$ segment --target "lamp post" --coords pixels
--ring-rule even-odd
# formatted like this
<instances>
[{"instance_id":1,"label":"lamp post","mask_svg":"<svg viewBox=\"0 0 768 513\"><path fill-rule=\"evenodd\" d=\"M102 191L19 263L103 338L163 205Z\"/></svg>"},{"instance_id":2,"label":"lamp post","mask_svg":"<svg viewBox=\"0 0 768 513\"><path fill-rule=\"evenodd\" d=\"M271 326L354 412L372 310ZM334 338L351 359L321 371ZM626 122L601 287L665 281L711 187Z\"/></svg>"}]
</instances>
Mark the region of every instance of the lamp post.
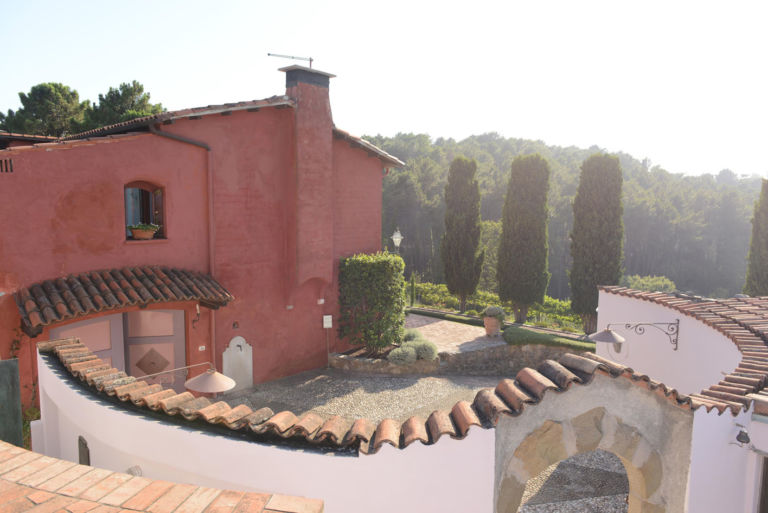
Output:
<instances>
[{"instance_id":1,"label":"lamp post","mask_svg":"<svg viewBox=\"0 0 768 513\"><path fill-rule=\"evenodd\" d=\"M399 256L399 248L401 243L404 238L400 232L398 227L395 231L391 237L396 249L396 252Z\"/></svg>"}]
</instances>

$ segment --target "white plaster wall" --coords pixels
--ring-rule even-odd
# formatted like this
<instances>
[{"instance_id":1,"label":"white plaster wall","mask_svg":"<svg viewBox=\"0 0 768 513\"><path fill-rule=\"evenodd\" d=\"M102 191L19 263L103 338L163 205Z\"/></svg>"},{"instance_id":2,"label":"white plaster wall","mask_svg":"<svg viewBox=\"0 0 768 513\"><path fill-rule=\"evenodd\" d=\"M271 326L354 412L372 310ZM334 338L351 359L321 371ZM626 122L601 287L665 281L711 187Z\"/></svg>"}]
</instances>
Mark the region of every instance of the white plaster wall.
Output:
<instances>
[{"instance_id":1,"label":"white plaster wall","mask_svg":"<svg viewBox=\"0 0 768 513\"><path fill-rule=\"evenodd\" d=\"M721 380L724 373L731 373L741 360L741 354L734 343L722 334L699 321L676 311L654 303L599 291L598 331L604 329L608 324L632 322L673 322L680 319L678 351L674 351L667 335L649 326L643 336L639 335L621 325L610 328L627 339L620 352L615 351L612 344L597 343L597 354L630 367L686 394L698 393Z\"/></svg>"},{"instance_id":2,"label":"white plaster wall","mask_svg":"<svg viewBox=\"0 0 768 513\"><path fill-rule=\"evenodd\" d=\"M146 477L222 488L287 494L323 499L328 513L370 513L400 511L441 512L492 512L494 473L494 431L473 427L465 440L454 440L444 436L436 445L424 446L418 442L401 451L386 444L376 455L337 456L264 445L186 428L151 419L102 403L60 377L39 357L38 362L44 442L47 455L77 462L77 438L82 435L88 443L92 465L122 472L138 464Z\"/></svg>"},{"instance_id":3,"label":"white plaster wall","mask_svg":"<svg viewBox=\"0 0 768 513\"><path fill-rule=\"evenodd\" d=\"M731 444L741 428L737 424L749 427L751 412L742 412L736 418L728 412L719 415L715 409L708 414L704 408L699 408L694 414L688 505L687 511L691 513L757 512L756 500L759 475L759 464L760 457L746 447ZM753 437L752 429L748 429Z\"/></svg>"}]
</instances>

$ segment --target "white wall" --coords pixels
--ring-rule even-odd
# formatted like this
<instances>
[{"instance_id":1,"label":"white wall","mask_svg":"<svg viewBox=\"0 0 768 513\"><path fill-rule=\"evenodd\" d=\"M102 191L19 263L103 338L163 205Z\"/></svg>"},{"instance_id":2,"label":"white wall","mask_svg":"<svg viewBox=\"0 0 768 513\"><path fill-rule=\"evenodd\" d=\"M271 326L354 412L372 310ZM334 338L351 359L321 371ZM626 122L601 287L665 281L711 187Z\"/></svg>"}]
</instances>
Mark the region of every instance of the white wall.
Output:
<instances>
[{"instance_id":1,"label":"white wall","mask_svg":"<svg viewBox=\"0 0 768 513\"><path fill-rule=\"evenodd\" d=\"M698 393L721 380L724 373L731 373L741 360L741 354L734 343L718 331L693 318L655 303L599 291L598 331L613 323L662 322L673 322L680 319L678 351L674 351L668 336L652 327L647 327L644 335L639 335L621 325L610 327L627 340L618 354L611 344L597 344L597 354L601 356L628 366L685 394Z\"/></svg>"},{"instance_id":2,"label":"white wall","mask_svg":"<svg viewBox=\"0 0 768 513\"><path fill-rule=\"evenodd\" d=\"M739 424L746 426L752 437L750 425L751 412L742 412L736 418L728 411L719 416L716 409L708 413L704 408L699 408L694 414L691 465L688 493L688 511L692 513L757 512L756 496L759 476L759 463L761 458L746 446L742 447L733 444L740 429Z\"/></svg>"},{"instance_id":3,"label":"white wall","mask_svg":"<svg viewBox=\"0 0 768 513\"><path fill-rule=\"evenodd\" d=\"M335 456L259 444L182 427L155 420L100 402L71 383L60 378L42 359L38 357L43 441L34 440L36 447L45 447L46 455L77 462L77 439L82 435L87 441L93 466L124 472L130 467L139 465L146 477L223 488L295 495L323 499L327 513L369 513L398 511L445 512L492 512L494 473L494 431L473 427L465 440L455 440L443 436L436 445L424 446L418 442L401 451L386 444L376 455Z\"/></svg>"}]
</instances>

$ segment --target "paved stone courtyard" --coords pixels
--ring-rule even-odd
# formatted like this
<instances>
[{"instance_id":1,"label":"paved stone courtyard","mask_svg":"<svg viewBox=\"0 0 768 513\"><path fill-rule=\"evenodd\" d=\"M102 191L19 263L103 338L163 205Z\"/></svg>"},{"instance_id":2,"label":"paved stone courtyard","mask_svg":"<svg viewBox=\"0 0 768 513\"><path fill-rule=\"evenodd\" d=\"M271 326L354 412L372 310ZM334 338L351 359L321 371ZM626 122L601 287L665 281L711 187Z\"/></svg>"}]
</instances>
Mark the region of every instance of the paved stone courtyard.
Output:
<instances>
[{"instance_id":1,"label":"paved stone courtyard","mask_svg":"<svg viewBox=\"0 0 768 513\"><path fill-rule=\"evenodd\" d=\"M388 418L403 421L415 415L425 418L436 409L449 409L459 400L471 401L480 389L494 387L503 376L393 376L346 372L335 369L318 369L227 394L222 398L232 405L243 403L254 409L266 406L276 412L289 410L299 415L311 410L324 417L339 415L351 419L365 417L375 422ZM526 488L525 503L520 509L521 513L622 513L628 511L625 501L628 488L626 474L618 458L601 450L570 458L550 467L529 481ZM436 343L440 352L460 353L503 345L502 337L487 337L483 328L424 316L409 315L405 327L417 329L428 339Z\"/></svg>"}]
</instances>

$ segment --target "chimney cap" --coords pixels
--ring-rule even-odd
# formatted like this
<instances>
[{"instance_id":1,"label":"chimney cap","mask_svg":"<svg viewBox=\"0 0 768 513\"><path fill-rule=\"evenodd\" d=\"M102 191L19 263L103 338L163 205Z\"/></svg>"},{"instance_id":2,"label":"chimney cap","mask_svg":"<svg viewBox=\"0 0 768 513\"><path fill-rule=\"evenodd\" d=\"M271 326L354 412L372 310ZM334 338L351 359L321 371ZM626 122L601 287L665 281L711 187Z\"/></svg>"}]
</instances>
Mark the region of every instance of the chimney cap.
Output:
<instances>
[{"instance_id":1,"label":"chimney cap","mask_svg":"<svg viewBox=\"0 0 768 513\"><path fill-rule=\"evenodd\" d=\"M337 76L330 73L324 72L316 69L303 66L299 65L291 65L279 69L278 71L286 72L295 71L302 71L311 73L323 76L330 78L334 78Z\"/></svg>"}]
</instances>

